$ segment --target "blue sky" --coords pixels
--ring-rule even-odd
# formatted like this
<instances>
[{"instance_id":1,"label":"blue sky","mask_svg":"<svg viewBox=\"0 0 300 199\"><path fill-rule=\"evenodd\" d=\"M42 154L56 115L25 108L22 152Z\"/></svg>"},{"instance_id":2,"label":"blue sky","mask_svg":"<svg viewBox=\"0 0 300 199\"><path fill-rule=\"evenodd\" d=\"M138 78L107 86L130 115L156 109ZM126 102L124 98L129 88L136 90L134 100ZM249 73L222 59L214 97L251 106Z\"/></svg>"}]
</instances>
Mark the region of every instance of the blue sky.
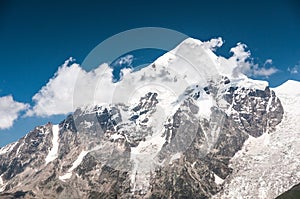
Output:
<instances>
[{"instance_id":1,"label":"blue sky","mask_svg":"<svg viewBox=\"0 0 300 199\"><path fill-rule=\"evenodd\" d=\"M246 43L255 61L261 65L268 59L272 59L272 66L277 68L278 72L267 78L271 86L275 87L288 79L300 80L299 72L300 68L300 2L295 0L269 1L240 1L236 0L224 1L166 1L162 2L158 1L107 1L32 1L1 1L0 6L0 97L12 95L14 101L25 103L29 106L33 104L32 98L49 80L63 63L71 56L80 64L91 50L101 42L114 34L130 29L149 26L169 28L201 40L208 40L214 37L222 37L225 43L217 52L226 57L230 56L229 50L239 42ZM57 122L63 119L65 115L46 117L19 117L10 128L0 130L0 146L16 140L25 134L35 126L43 124L49 121ZM253 77L260 79L267 79L264 77Z\"/></svg>"}]
</instances>

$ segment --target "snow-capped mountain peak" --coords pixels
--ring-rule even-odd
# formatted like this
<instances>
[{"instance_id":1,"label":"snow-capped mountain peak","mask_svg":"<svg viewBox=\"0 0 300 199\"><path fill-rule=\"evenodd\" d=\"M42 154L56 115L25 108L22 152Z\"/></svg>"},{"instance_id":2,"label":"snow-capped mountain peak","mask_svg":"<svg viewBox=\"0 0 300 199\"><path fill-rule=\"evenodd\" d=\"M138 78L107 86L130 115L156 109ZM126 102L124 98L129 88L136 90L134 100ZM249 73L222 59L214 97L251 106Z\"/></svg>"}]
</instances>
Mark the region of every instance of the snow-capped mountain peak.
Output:
<instances>
[{"instance_id":1,"label":"snow-capped mountain peak","mask_svg":"<svg viewBox=\"0 0 300 199\"><path fill-rule=\"evenodd\" d=\"M233 71L233 67L228 63L223 63L227 61L220 58L213 53L206 43L196 39L188 38L181 43L174 49L157 59L154 63L165 66L167 65L171 65L171 67L178 71L185 69L183 74L190 76L188 77L195 75L195 71L200 74L203 79L208 80L212 78L216 75L225 75L231 77ZM227 64L225 68L223 64Z\"/></svg>"}]
</instances>

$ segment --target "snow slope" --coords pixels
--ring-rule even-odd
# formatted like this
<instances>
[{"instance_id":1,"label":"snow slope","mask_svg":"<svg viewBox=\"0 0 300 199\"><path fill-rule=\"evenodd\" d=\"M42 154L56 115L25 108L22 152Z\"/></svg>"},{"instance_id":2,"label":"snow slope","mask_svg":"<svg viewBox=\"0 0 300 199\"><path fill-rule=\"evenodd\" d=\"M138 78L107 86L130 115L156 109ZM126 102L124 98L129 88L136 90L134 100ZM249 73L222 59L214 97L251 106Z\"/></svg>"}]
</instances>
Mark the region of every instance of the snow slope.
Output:
<instances>
[{"instance_id":1,"label":"snow slope","mask_svg":"<svg viewBox=\"0 0 300 199\"><path fill-rule=\"evenodd\" d=\"M72 171L78 167L82 161L83 159L90 151L83 151L85 150L81 151L81 152L77 158L73 163L71 168L68 169L67 173L62 176L59 176L59 178L60 180L65 181L66 179L70 179L72 175Z\"/></svg>"},{"instance_id":2,"label":"snow slope","mask_svg":"<svg viewBox=\"0 0 300 199\"><path fill-rule=\"evenodd\" d=\"M0 192L4 191L5 187L6 187L4 183L3 182L2 175L0 175Z\"/></svg>"},{"instance_id":3,"label":"snow slope","mask_svg":"<svg viewBox=\"0 0 300 199\"><path fill-rule=\"evenodd\" d=\"M300 138L300 109L300 82L292 81L290 80L273 90L281 101L284 108L284 117L281 123L276 127L276 131L269 134L266 133L257 138L250 137L245 143L243 149L236 154L231 161L231 167L234 169L233 174L230 179L226 179L225 183L224 192L215 196L215 198L251 198L265 199L268 198L274 198L290 188L294 185L300 183Z\"/></svg>"},{"instance_id":4,"label":"snow slope","mask_svg":"<svg viewBox=\"0 0 300 199\"><path fill-rule=\"evenodd\" d=\"M59 139L59 125L53 125L52 128L52 132L53 136L52 141L52 147L47 156L45 159L46 164L47 164L52 161L56 159L58 155Z\"/></svg>"}]
</instances>

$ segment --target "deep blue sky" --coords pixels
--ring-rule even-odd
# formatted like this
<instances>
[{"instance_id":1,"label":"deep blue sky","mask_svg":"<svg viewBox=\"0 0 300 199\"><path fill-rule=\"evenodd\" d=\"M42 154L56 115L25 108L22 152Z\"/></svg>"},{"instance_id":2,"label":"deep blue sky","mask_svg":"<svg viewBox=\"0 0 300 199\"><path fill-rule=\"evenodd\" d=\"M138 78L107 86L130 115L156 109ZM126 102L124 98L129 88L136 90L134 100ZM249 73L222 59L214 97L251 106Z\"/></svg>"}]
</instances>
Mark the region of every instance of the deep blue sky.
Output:
<instances>
[{"instance_id":1,"label":"deep blue sky","mask_svg":"<svg viewBox=\"0 0 300 199\"><path fill-rule=\"evenodd\" d=\"M12 94L15 100L32 104L31 98L53 75L57 69L65 60L71 56L81 63L89 52L102 41L109 37L122 31L134 28L151 26L168 28L176 30L201 40L207 40L213 37L220 36L226 41L219 53L229 57L228 50L238 42L246 43L251 51L253 56L262 62L267 59L272 59L274 65L281 71L269 78L271 86L276 86L288 79L300 79L300 75L290 75L286 68L295 66L300 60L300 5L299 1L284 0L280 1L243 1L239 0L223 1L163 1L108 1L31 1L9 1L3 0L0 4L0 97L5 95ZM21 117L10 130L0 130L0 146L21 136L38 123L44 122L53 118L36 119L28 117L25 122ZM60 120L60 117L53 120Z\"/></svg>"}]
</instances>

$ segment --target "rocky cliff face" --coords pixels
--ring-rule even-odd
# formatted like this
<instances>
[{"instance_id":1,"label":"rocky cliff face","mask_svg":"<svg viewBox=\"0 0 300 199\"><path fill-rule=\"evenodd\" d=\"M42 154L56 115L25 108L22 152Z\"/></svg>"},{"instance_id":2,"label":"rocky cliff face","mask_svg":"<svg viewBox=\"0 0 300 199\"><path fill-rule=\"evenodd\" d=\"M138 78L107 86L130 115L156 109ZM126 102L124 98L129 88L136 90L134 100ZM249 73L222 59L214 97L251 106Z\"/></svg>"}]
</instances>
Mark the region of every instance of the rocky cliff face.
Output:
<instances>
[{"instance_id":1,"label":"rocky cliff face","mask_svg":"<svg viewBox=\"0 0 300 199\"><path fill-rule=\"evenodd\" d=\"M291 189L283 193L279 196L278 195L277 199L295 199L300 198L300 184L293 186Z\"/></svg>"},{"instance_id":2,"label":"rocky cliff face","mask_svg":"<svg viewBox=\"0 0 300 199\"><path fill-rule=\"evenodd\" d=\"M224 76L220 76L207 82L206 86L202 87L198 85L189 86L173 107L173 113L162 118L164 112L160 107L159 93L150 91L133 106L128 106L124 104L110 104L98 106L81 108L77 110L58 125L49 123L43 126L39 126L18 141L0 149L0 198L14 198L18 197L33 198L209 198L221 192L233 172L230 163L231 159L243 146L248 137L259 137L264 134L271 134L282 119L284 111L279 99L269 87L258 85L255 81L248 79L247 84L239 81L234 81Z\"/></svg>"}]
</instances>

